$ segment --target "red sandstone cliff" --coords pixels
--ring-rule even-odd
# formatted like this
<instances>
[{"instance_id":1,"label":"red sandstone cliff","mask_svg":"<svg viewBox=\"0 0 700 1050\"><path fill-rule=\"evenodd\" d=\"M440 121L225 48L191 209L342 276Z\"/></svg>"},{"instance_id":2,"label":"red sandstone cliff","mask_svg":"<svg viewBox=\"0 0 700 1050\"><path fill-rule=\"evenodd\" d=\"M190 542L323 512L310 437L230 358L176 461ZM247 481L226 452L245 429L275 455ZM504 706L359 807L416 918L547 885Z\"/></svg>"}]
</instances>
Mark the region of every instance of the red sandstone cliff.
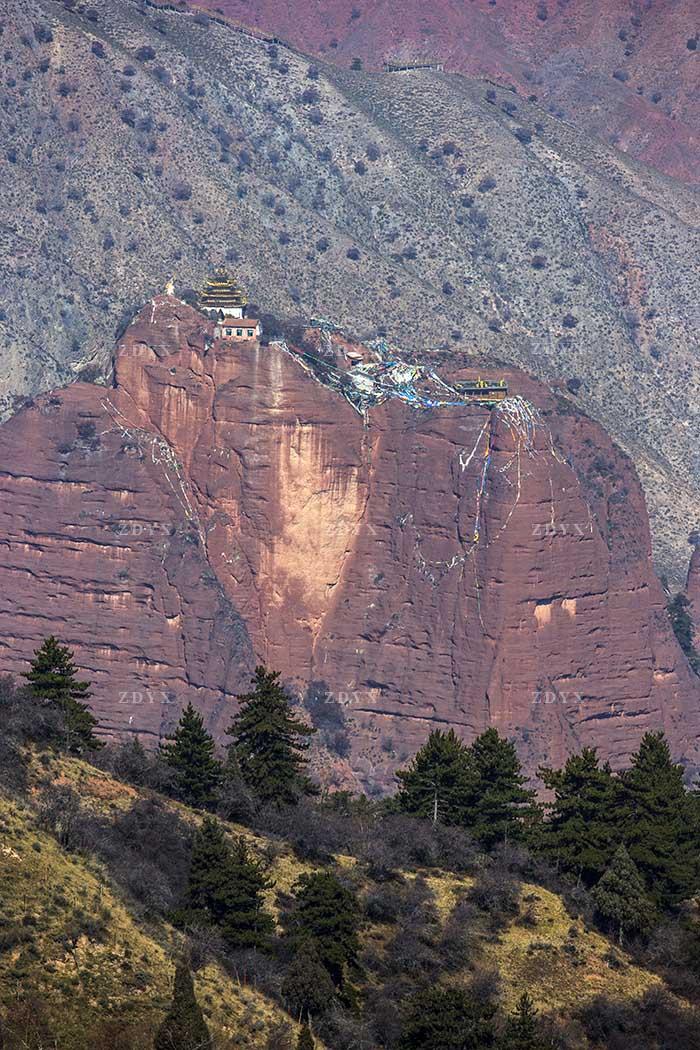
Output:
<instances>
[{"instance_id":1,"label":"red sandstone cliff","mask_svg":"<svg viewBox=\"0 0 700 1050\"><path fill-rule=\"evenodd\" d=\"M495 410L461 405L425 411L392 399L370 410L367 421L341 396L309 375L292 354L274 346L212 342L213 326L175 298L160 296L147 305L116 348L116 390L78 384L41 399L0 428L0 667L18 672L41 639L52 631L72 647L94 683L94 706L106 730L160 734L188 698L204 707L213 729L220 734L255 658L279 669L295 687L319 680L344 704L353 742L349 765L362 783L389 783L391 771L437 726L454 725L468 739L492 724L517 739L529 771L542 761L557 763L582 744L594 744L614 765L622 764L648 728L665 728L676 754L696 764L700 691L670 630L659 583L652 571L647 517L635 469L599 427L527 376L507 372L514 399Z\"/></svg>"}]
</instances>

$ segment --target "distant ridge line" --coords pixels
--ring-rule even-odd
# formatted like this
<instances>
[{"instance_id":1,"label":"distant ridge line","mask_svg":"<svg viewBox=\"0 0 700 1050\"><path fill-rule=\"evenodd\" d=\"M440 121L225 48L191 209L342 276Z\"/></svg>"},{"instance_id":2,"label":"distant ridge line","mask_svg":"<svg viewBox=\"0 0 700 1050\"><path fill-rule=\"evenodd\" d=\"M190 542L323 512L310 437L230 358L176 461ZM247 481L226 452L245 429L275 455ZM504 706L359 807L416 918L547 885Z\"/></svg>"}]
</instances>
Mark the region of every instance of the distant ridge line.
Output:
<instances>
[{"instance_id":1,"label":"distant ridge line","mask_svg":"<svg viewBox=\"0 0 700 1050\"><path fill-rule=\"evenodd\" d=\"M145 6L158 10L172 11L174 13L182 15L202 14L210 21L260 41L281 46L295 53L299 53L297 49L287 41L275 36L270 35L254 27L236 21L224 15L214 14L199 5L190 3L176 4L171 3L166 0L143 0Z\"/></svg>"}]
</instances>

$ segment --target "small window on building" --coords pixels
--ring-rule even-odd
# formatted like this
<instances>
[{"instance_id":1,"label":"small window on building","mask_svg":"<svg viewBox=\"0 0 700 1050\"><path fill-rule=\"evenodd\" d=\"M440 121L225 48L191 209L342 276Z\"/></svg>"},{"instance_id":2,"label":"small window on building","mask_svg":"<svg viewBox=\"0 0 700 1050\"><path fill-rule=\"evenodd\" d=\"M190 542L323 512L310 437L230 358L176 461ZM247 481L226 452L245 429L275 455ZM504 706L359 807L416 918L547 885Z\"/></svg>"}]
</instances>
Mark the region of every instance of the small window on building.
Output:
<instances>
[{"instance_id":1,"label":"small window on building","mask_svg":"<svg viewBox=\"0 0 700 1050\"><path fill-rule=\"evenodd\" d=\"M230 328L226 328L225 331L225 333L227 336L231 336L232 334L232 329Z\"/></svg>"},{"instance_id":2,"label":"small window on building","mask_svg":"<svg viewBox=\"0 0 700 1050\"><path fill-rule=\"evenodd\" d=\"M253 329L248 329L247 332L247 334L249 338L253 336Z\"/></svg>"},{"instance_id":3,"label":"small window on building","mask_svg":"<svg viewBox=\"0 0 700 1050\"><path fill-rule=\"evenodd\" d=\"M237 328L236 331L237 336L241 337L243 333L241 328Z\"/></svg>"}]
</instances>

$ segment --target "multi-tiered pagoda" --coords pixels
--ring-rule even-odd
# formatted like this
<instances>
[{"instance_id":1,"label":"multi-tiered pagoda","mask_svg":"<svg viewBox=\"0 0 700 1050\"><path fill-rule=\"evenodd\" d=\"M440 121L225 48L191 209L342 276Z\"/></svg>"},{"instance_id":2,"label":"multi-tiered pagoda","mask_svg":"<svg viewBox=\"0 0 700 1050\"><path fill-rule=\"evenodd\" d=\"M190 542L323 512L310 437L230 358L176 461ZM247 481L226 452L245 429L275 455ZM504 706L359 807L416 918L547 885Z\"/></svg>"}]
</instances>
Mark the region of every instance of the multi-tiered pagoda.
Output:
<instances>
[{"instance_id":1,"label":"multi-tiered pagoda","mask_svg":"<svg viewBox=\"0 0 700 1050\"><path fill-rule=\"evenodd\" d=\"M200 308L213 320L217 322L215 332L216 338L229 339L258 339L262 331L259 321L246 316L248 300L246 294L225 268L219 267L207 281L199 297Z\"/></svg>"}]
</instances>

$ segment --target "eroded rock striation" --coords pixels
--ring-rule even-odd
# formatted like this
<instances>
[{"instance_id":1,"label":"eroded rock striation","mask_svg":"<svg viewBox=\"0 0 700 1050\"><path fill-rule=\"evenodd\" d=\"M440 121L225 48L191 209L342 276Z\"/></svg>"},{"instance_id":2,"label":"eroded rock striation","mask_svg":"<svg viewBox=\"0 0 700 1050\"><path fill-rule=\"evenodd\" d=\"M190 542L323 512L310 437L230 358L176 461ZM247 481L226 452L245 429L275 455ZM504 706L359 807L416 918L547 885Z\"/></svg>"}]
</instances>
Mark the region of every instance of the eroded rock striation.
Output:
<instances>
[{"instance_id":1,"label":"eroded rock striation","mask_svg":"<svg viewBox=\"0 0 700 1050\"><path fill-rule=\"evenodd\" d=\"M677 755L696 764L700 691L670 630L662 590L652 569L647 513L634 466L597 425L523 372L507 371L510 397L495 408L455 403L426 408L403 387L362 413L290 346L216 340L212 323L173 296L158 296L143 309L116 347L114 390L80 383L42 397L0 428L0 659L4 670L18 672L43 637L53 632L72 647L94 683L94 707L106 732L135 731L155 741L189 698L202 707L214 732L221 734L256 659L278 668L300 696L312 681L343 707L352 751L328 774L345 783L389 785L393 770L421 744L431 728L453 726L468 740L491 724L516 739L528 771L590 743L616 766L624 763L647 728L665 728ZM450 382L476 377L456 362Z\"/></svg>"}]
</instances>

